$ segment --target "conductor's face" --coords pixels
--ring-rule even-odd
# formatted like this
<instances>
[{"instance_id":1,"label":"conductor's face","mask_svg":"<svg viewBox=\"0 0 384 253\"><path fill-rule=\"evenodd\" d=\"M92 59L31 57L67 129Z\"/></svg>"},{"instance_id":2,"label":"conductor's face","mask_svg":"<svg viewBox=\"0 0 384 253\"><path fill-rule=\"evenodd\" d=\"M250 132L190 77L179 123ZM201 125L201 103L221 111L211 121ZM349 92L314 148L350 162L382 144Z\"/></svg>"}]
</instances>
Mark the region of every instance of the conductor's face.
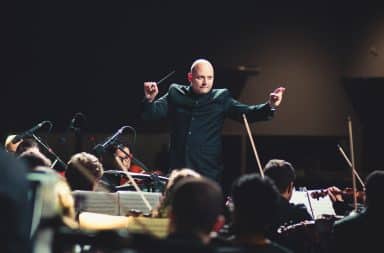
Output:
<instances>
[{"instance_id":1,"label":"conductor's face","mask_svg":"<svg viewBox=\"0 0 384 253\"><path fill-rule=\"evenodd\" d=\"M208 62L202 62L195 65L190 75L190 81L192 89L195 94L205 94L209 92L212 88L214 79L214 71L212 65Z\"/></svg>"}]
</instances>

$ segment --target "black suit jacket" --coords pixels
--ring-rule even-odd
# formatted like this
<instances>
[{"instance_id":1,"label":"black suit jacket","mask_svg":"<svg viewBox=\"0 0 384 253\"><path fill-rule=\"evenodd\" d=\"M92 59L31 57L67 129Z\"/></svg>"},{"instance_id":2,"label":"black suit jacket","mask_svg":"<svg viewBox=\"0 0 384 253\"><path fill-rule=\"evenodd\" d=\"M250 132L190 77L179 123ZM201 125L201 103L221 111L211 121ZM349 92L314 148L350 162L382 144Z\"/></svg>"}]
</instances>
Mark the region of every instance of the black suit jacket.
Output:
<instances>
[{"instance_id":1,"label":"black suit jacket","mask_svg":"<svg viewBox=\"0 0 384 253\"><path fill-rule=\"evenodd\" d=\"M239 102L231 97L227 89L212 89L209 93L202 95L198 95L194 94L189 86L173 84L165 95L151 103L144 100L142 118L147 120L152 119L170 118L171 123L170 164L170 169L173 169L186 167L191 168L204 175L218 181L222 171L222 162L221 155L222 149L221 132L223 127L224 119L227 117L241 122L243 112L250 122L265 120L272 118L274 110L270 107L268 103L256 105L246 105Z\"/></svg>"}]
</instances>

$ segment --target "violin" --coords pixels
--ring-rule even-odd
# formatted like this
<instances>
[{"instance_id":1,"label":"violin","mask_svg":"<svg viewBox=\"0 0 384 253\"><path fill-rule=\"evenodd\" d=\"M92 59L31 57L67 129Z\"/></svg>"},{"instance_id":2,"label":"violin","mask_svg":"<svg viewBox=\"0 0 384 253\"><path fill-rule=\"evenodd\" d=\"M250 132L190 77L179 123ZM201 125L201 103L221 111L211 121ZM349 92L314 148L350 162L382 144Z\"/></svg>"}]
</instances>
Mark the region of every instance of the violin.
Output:
<instances>
[{"instance_id":1,"label":"violin","mask_svg":"<svg viewBox=\"0 0 384 253\"><path fill-rule=\"evenodd\" d=\"M277 232L281 238L285 238L289 240L297 240L303 242L304 244L308 244L307 247L313 247L316 245L327 242L332 232L334 222L340 219L341 217L330 215L324 215L323 217L315 220L305 220L298 223L287 225L280 226L277 230Z\"/></svg>"},{"instance_id":2,"label":"violin","mask_svg":"<svg viewBox=\"0 0 384 253\"><path fill-rule=\"evenodd\" d=\"M329 188L311 192L311 197L317 199L330 195L336 196L337 195L341 196L344 201L348 202L353 201L354 192L352 188L348 187L342 190L338 189L334 187ZM365 203L365 191L356 191L356 195L357 201L358 203L363 204ZM337 200L332 200L335 201Z\"/></svg>"}]
</instances>

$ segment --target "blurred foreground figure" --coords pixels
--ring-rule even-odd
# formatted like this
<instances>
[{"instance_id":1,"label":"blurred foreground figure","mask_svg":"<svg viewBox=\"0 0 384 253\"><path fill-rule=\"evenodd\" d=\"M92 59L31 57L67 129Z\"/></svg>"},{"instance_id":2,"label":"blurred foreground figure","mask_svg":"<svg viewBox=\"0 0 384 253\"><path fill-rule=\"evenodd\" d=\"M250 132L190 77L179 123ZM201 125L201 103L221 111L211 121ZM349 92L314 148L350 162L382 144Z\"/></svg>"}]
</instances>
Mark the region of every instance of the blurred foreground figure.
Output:
<instances>
[{"instance_id":1,"label":"blurred foreground figure","mask_svg":"<svg viewBox=\"0 0 384 253\"><path fill-rule=\"evenodd\" d=\"M29 238L30 234L30 229L29 218L31 214L28 198L28 183L26 177L26 169L22 163L2 150L0 150L0 201L1 205L0 212L0 252L15 252L19 253L30 252L30 242Z\"/></svg>"}]
</instances>

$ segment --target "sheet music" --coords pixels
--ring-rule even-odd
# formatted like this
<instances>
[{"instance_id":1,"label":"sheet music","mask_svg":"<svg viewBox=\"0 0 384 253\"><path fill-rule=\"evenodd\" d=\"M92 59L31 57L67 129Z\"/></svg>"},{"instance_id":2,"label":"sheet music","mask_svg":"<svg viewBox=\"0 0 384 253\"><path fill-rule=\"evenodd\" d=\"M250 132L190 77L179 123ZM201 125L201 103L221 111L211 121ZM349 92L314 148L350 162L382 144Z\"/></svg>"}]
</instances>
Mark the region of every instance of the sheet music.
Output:
<instances>
[{"instance_id":1,"label":"sheet music","mask_svg":"<svg viewBox=\"0 0 384 253\"><path fill-rule=\"evenodd\" d=\"M118 191L119 207L119 214L122 215L127 215L130 209L135 209L139 210L144 213L146 213L150 212L150 211L143 201L138 192L132 191ZM160 201L161 195L161 193L155 192L142 192L152 207L152 208L156 208Z\"/></svg>"},{"instance_id":2,"label":"sheet music","mask_svg":"<svg viewBox=\"0 0 384 253\"><path fill-rule=\"evenodd\" d=\"M309 190L308 193L309 200L313 210L315 220L316 219L323 217L323 215L336 215L335 211L333 207L332 201L328 195L321 197L317 199L311 197L311 193L315 191L320 191L318 190Z\"/></svg>"},{"instance_id":3,"label":"sheet music","mask_svg":"<svg viewBox=\"0 0 384 253\"><path fill-rule=\"evenodd\" d=\"M311 197L311 193L319 190L310 190L306 191L294 191L291 198L290 203L297 204L304 204L314 220L322 217L324 215L336 215L335 211L332 204L332 201L328 195L317 199Z\"/></svg>"},{"instance_id":4,"label":"sheet music","mask_svg":"<svg viewBox=\"0 0 384 253\"><path fill-rule=\"evenodd\" d=\"M106 193L102 192L84 191L77 190L72 193L75 199L79 199L80 205L76 207L76 212L84 212L84 211L97 213L104 214L115 215L119 215L119 208L118 197L117 193Z\"/></svg>"}]
</instances>

